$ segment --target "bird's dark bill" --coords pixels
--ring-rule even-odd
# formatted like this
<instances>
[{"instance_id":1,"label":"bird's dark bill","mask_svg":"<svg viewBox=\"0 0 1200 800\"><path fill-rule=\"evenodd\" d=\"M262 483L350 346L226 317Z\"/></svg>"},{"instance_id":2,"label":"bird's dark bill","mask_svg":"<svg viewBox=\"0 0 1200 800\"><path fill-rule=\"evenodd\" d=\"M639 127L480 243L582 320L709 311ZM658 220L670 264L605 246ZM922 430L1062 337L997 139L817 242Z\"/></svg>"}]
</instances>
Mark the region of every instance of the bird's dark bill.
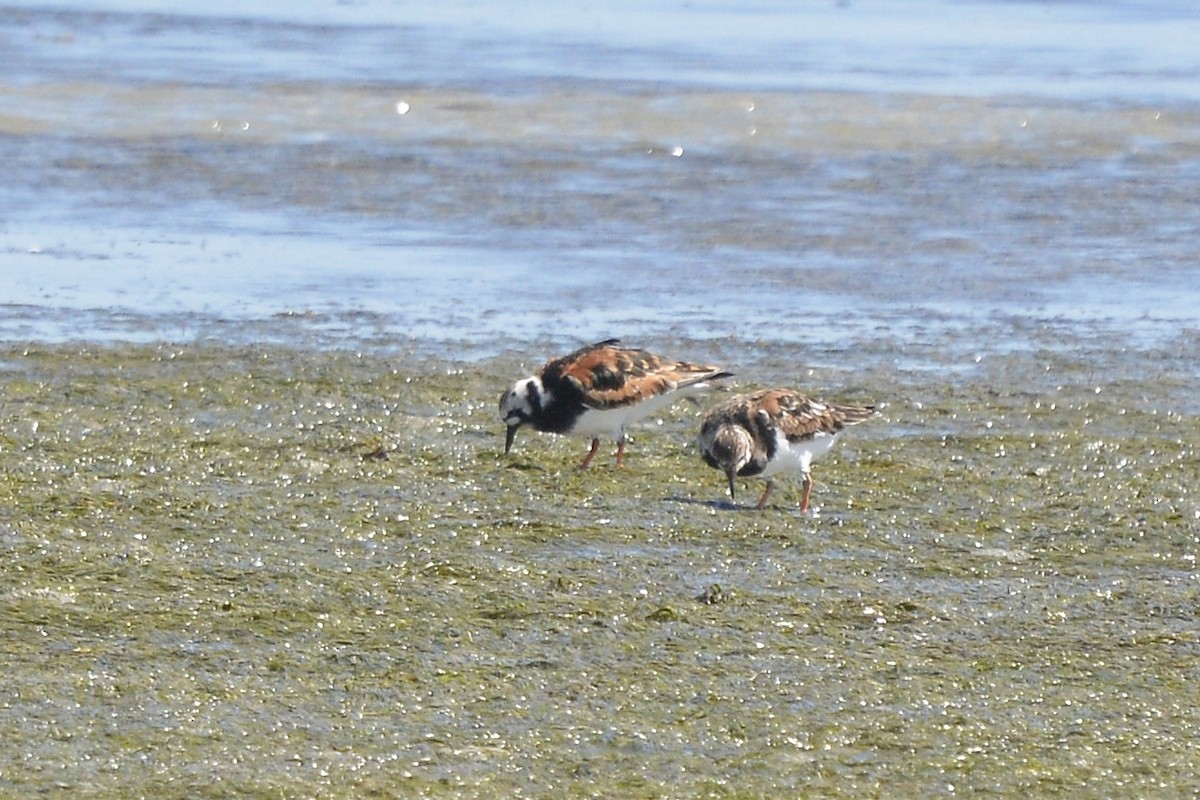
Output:
<instances>
[{"instance_id":1,"label":"bird's dark bill","mask_svg":"<svg viewBox=\"0 0 1200 800\"><path fill-rule=\"evenodd\" d=\"M505 453L509 453L520 425L509 425L506 432Z\"/></svg>"}]
</instances>

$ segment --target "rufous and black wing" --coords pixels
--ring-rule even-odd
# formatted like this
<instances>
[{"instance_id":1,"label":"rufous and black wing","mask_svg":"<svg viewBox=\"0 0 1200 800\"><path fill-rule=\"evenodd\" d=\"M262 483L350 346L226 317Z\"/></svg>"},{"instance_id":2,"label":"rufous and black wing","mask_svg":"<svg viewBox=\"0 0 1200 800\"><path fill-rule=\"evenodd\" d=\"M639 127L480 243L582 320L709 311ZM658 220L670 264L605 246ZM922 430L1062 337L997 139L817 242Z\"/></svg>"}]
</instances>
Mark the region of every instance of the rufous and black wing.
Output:
<instances>
[{"instance_id":1,"label":"rufous and black wing","mask_svg":"<svg viewBox=\"0 0 1200 800\"><path fill-rule=\"evenodd\" d=\"M760 392L756 404L759 413L767 416L789 441L798 441L810 438L819 433L836 434L848 426L864 421L876 412L873 406L862 407L822 402L797 391L784 389L773 389Z\"/></svg>"},{"instance_id":2,"label":"rufous and black wing","mask_svg":"<svg viewBox=\"0 0 1200 800\"><path fill-rule=\"evenodd\" d=\"M730 376L719 368L666 359L643 349L621 347L615 338L587 346L547 364L542 373L542 380L549 390L577 395L581 404L594 409L611 409L634 405L648 399L705 381Z\"/></svg>"}]
</instances>

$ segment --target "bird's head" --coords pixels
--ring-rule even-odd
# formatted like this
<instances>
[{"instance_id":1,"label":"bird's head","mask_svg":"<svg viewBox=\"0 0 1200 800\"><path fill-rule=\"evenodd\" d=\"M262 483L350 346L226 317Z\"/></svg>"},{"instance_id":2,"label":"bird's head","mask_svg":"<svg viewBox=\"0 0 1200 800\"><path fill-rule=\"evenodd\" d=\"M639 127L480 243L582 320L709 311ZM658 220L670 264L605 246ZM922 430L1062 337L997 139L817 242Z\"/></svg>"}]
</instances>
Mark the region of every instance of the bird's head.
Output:
<instances>
[{"instance_id":1,"label":"bird's head","mask_svg":"<svg viewBox=\"0 0 1200 800\"><path fill-rule=\"evenodd\" d=\"M724 472L728 479L731 499L735 499L735 486L737 474L750 463L752 456L752 442L749 432L740 426L732 424L723 424L712 430L702 431L700 444L703 457L708 464Z\"/></svg>"},{"instance_id":2,"label":"bird's head","mask_svg":"<svg viewBox=\"0 0 1200 800\"><path fill-rule=\"evenodd\" d=\"M499 417L507 425L505 453L510 451L518 429L532 419L540 405L540 401L544 394L540 380L536 377L529 377L516 382L513 386L501 395L499 403Z\"/></svg>"}]
</instances>

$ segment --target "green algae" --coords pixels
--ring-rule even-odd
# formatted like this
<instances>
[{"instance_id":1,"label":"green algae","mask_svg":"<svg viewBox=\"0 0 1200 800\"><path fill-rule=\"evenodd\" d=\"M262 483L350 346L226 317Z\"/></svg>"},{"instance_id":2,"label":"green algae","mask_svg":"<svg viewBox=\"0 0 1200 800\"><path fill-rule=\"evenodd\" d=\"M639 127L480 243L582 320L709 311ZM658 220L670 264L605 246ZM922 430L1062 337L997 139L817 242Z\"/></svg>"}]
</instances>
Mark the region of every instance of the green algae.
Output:
<instances>
[{"instance_id":1,"label":"green algae","mask_svg":"<svg viewBox=\"0 0 1200 800\"><path fill-rule=\"evenodd\" d=\"M74 347L12 348L0 356L0 545L3 549L0 786L5 795L47 793L89 796L763 797L1004 796L1025 792L1102 796L1182 793L1200 763L1196 553L1200 548L1200 428L1187 379L1095 381L1095 361L1001 359L969 376L868 368L852 382L830 369L813 376L846 400L887 400L882 417L855 429L816 470L815 515L798 515L798 485L785 480L763 513L728 503L723 478L700 462L692 442L698 409L685 403L636 429L623 470L606 449L587 473L575 471L585 443L530 433L505 457L494 399L522 368L511 357L464 364L348 352L207 345ZM765 352L758 373L782 380Z\"/></svg>"}]
</instances>

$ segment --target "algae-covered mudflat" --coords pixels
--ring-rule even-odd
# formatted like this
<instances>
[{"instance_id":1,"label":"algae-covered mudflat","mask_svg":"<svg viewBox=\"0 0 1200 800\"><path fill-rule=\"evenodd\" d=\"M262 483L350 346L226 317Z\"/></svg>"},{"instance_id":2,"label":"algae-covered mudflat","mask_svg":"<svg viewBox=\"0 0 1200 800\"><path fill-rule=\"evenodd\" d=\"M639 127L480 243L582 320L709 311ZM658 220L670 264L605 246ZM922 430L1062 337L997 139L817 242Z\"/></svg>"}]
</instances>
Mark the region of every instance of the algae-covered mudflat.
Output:
<instances>
[{"instance_id":1,"label":"algae-covered mudflat","mask_svg":"<svg viewBox=\"0 0 1200 800\"><path fill-rule=\"evenodd\" d=\"M0 621L0 794L95 797L838 797L1070 795L1080 797L1187 795L1200 771L1200 581L1200 460L1189 337L1171 351L1096 365L1096 353L1047 352L984 360L971 372L893 370L885 359L860 371L808 370L792 381L849 401L886 402L881 417L855 429L816 470L815 515L798 515L796 484L786 482L763 513L732 506L692 444L698 408L685 403L635 430L626 469L616 470L608 449L587 474L574 471L585 443L528 434L506 458L494 406L500 389L539 358L502 355L468 362L335 350L205 344L8 347L0 358ZM783 355L759 350L758 376L783 381Z\"/></svg>"}]
</instances>

